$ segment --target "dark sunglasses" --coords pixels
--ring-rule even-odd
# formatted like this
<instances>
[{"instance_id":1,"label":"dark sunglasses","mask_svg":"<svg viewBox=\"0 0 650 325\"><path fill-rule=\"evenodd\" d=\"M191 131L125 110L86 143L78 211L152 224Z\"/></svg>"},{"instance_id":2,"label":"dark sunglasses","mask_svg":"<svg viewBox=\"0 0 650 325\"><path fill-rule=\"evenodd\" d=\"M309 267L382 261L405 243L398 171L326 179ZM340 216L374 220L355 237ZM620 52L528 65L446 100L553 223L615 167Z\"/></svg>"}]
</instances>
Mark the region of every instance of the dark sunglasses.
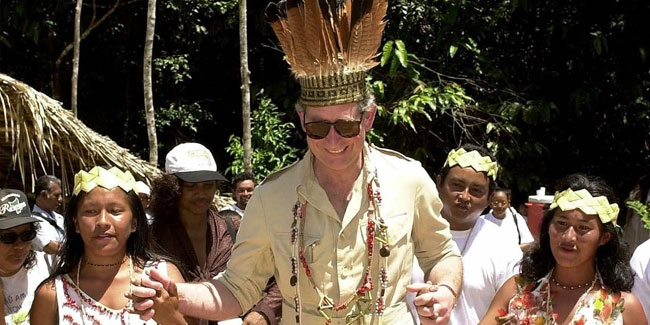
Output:
<instances>
[{"instance_id":1,"label":"dark sunglasses","mask_svg":"<svg viewBox=\"0 0 650 325\"><path fill-rule=\"evenodd\" d=\"M306 133L310 138L315 139L321 139L325 138L328 134L332 126L341 137L347 138L351 138L357 136L360 132L360 126L361 120L337 120L334 122L325 121L321 121L309 122L304 124Z\"/></svg>"},{"instance_id":2,"label":"dark sunglasses","mask_svg":"<svg viewBox=\"0 0 650 325\"><path fill-rule=\"evenodd\" d=\"M30 241L34 239L37 233L35 230L27 230L20 233L10 232L8 232L0 234L0 242L4 243L5 244L13 244L20 238L22 242L26 242Z\"/></svg>"}]
</instances>

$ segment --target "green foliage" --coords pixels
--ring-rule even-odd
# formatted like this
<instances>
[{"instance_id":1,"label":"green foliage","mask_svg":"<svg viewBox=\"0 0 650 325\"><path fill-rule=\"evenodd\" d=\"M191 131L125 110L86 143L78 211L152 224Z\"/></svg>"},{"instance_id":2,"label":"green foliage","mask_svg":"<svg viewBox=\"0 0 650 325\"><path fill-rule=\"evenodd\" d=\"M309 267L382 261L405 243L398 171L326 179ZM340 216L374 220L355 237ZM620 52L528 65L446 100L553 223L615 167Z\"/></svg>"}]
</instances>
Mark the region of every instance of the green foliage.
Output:
<instances>
[{"instance_id":1,"label":"green foliage","mask_svg":"<svg viewBox=\"0 0 650 325\"><path fill-rule=\"evenodd\" d=\"M156 113L156 130L161 133L168 127L176 125L180 127L191 131L194 133L198 132L198 123L203 120L209 120L213 118L211 113L201 107L200 103L196 102L188 104L171 104L167 107L159 107Z\"/></svg>"},{"instance_id":2,"label":"green foliage","mask_svg":"<svg viewBox=\"0 0 650 325\"><path fill-rule=\"evenodd\" d=\"M263 96L258 96L259 106L256 110L252 111L251 131L252 159L253 172L259 178L258 181L262 179L272 172L284 167L293 162L297 159L298 149L290 146L288 141L291 137L295 127L292 122L283 122L285 114L279 111L276 105L272 103L270 99ZM229 138L229 145L226 149L233 159L232 164L226 169L226 173L234 175L244 171L243 156L243 146L241 137L231 135Z\"/></svg>"},{"instance_id":3,"label":"green foliage","mask_svg":"<svg viewBox=\"0 0 650 325\"><path fill-rule=\"evenodd\" d=\"M176 55L157 58L154 59L153 62L154 69L157 74L162 77L166 73L170 73L175 85L178 84L186 80L191 79L190 70L190 66L188 60L189 54L182 54L180 55Z\"/></svg>"},{"instance_id":4,"label":"green foliage","mask_svg":"<svg viewBox=\"0 0 650 325\"><path fill-rule=\"evenodd\" d=\"M634 201L627 201L626 204L627 207L630 208L636 212L640 217L646 229L650 230L650 203L647 205L637 200L632 200Z\"/></svg>"}]
</instances>

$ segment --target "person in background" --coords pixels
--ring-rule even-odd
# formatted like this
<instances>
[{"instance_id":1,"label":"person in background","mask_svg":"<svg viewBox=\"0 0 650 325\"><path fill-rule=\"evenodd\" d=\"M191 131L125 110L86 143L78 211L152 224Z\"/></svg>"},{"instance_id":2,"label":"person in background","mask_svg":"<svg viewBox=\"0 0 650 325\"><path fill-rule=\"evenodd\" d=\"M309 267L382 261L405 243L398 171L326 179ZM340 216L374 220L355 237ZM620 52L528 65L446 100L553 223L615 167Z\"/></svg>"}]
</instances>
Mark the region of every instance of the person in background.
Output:
<instances>
[{"instance_id":1,"label":"person in background","mask_svg":"<svg viewBox=\"0 0 650 325\"><path fill-rule=\"evenodd\" d=\"M520 274L512 277L501 287L480 324L647 324L640 302L630 291L634 282L634 275L629 263L629 254L620 229L616 223L619 211L612 189L601 179L580 174L572 174L561 180L556 187L557 191L548 212L543 216L539 242L526 251L521 263Z\"/></svg>"},{"instance_id":2,"label":"person in background","mask_svg":"<svg viewBox=\"0 0 650 325\"><path fill-rule=\"evenodd\" d=\"M449 324L465 325L478 323L485 313L494 296L502 284L516 272L516 265L523 255L516 242L507 240L502 234L502 230L494 224L479 217L488 205L488 198L494 192L498 168L497 162L484 148L470 144L466 144L450 152L436 180L443 206L442 215L449 223L453 240L461 252L463 264L463 285L455 307L452 312ZM414 264L413 283L424 282L419 266Z\"/></svg>"},{"instance_id":3,"label":"person in background","mask_svg":"<svg viewBox=\"0 0 650 325\"><path fill-rule=\"evenodd\" d=\"M108 170L102 167L94 167L89 172L81 171L75 175L73 194L65 216L66 236L61 253L61 258L52 276L39 286L30 314L32 324L46 325L53 324L157 324L153 321L143 322L138 319L138 315L130 313L131 301L124 295L131 291L133 280L145 271L157 269L176 281L184 282L177 267L162 256L151 252L152 242L143 207L137 194L135 180L131 174L114 167ZM179 318L174 321L185 323L185 319Z\"/></svg>"},{"instance_id":4,"label":"person in background","mask_svg":"<svg viewBox=\"0 0 650 325\"><path fill-rule=\"evenodd\" d=\"M508 237L511 241L515 242L523 248L528 244L534 242L534 239L528 228L526 221L511 205L511 190L503 188L496 188L490 197L489 204L491 208L490 212L482 217L482 218L495 224L500 227L502 231L502 235Z\"/></svg>"},{"instance_id":5,"label":"person in background","mask_svg":"<svg viewBox=\"0 0 650 325\"><path fill-rule=\"evenodd\" d=\"M149 186L145 183L141 181L137 181L136 184L136 189L138 193L138 196L146 213L147 219L150 225L153 221L153 217L149 212L148 210L150 205L151 199L151 190Z\"/></svg>"},{"instance_id":6,"label":"person in background","mask_svg":"<svg viewBox=\"0 0 650 325\"><path fill-rule=\"evenodd\" d=\"M244 215L244 211L248 202L252 196L254 192L256 184L255 181L255 174L248 172L244 172L235 176L232 181L232 187L233 189L232 196L235 201L235 203L224 209L225 210L220 211L220 215L224 215L222 212L229 211L233 211L237 213L241 219Z\"/></svg>"},{"instance_id":7,"label":"person in background","mask_svg":"<svg viewBox=\"0 0 650 325\"><path fill-rule=\"evenodd\" d=\"M32 241L32 245L35 250L47 253L46 260L51 271L54 267L57 260L57 255L65 238L64 217L55 211L62 205L63 198L61 186L61 182L57 177L50 175L46 175L39 177L36 181L34 195L36 199L35 204L32 210L32 216L40 221L36 239Z\"/></svg>"},{"instance_id":8,"label":"person in background","mask_svg":"<svg viewBox=\"0 0 650 325\"><path fill-rule=\"evenodd\" d=\"M33 301L36 288L49 274L43 252L38 252L32 249L32 241L36 236L39 220L32 217L26 195L21 191L3 188L0 192L0 296L0 313L0 325L29 324L28 313Z\"/></svg>"},{"instance_id":9,"label":"person in background","mask_svg":"<svg viewBox=\"0 0 650 325\"><path fill-rule=\"evenodd\" d=\"M647 319L650 320L650 240L647 240L636 248L630 262L631 267L635 274L634 285L631 292L638 298L642 305Z\"/></svg>"},{"instance_id":10,"label":"person in background","mask_svg":"<svg viewBox=\"0 0 650 325\"><path fill-rule=\"evenodd\" d=\"M151 210L155 220L151 226L154 237L166 253L181 262L181 271L188 282L204 281L211 279L226 268L239 226L239 218L225 219L219 216L213 204L219 183L227 180L218 170L216 163L210 151L199 143L184 143L176 146L166 156L165 173L153 181ZM255 324L276 324L281 316L281 297L276 283L267 279L266 294L244 317L244 322ZM203 319L201 323L208 323Z\"/></svg>"}]
</instances>

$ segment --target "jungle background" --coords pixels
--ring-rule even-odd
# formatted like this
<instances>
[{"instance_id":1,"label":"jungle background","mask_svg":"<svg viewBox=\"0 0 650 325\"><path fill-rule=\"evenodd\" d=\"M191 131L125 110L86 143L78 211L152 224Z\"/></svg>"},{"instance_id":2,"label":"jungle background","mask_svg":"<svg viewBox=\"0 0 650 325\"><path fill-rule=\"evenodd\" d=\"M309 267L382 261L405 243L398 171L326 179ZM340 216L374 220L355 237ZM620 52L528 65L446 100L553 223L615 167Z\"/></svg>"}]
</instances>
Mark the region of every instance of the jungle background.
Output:
<instances>
[{"instance_id":1,"label":"jungle background","mask_svg":"<svg viewBox=\"0 0 650 325\"><path fill-rule=\"evenodd\" d=\"M512 189L519 200L568 173L577 172L600 175L614 186L620 198L626 198L638 177L649 172L650 160L650 18L650 1L460 0L456 1L394 0L389 1L388 23L378 61L382 64L373 69L368 80L380 109L370 141L419 160L434 177L450 149L467 142L484 145L494 152L502 168L499 183ZM154 51L153 90L160 166L168 150L182 141L200 141L212 150L222 171L229 167L227 177L242 169L242 115L240 91L238 1L190 0L157 0ZM78 92L78 118L96 131L106 135L145 160L149 153L144 109L142 72L147 0L87 0L82 3L81 32L89 31L81 41ZM75 0L0 0L0 71L22 81L70 106L71 51L65 51L73 39ZM272 32L264 18L264 9L269 1L248 1L248 26L249 68L251 72L253 166L260 177L301 157L306 145L293 107L299 92Z\"/></svg>"}]
</instances>

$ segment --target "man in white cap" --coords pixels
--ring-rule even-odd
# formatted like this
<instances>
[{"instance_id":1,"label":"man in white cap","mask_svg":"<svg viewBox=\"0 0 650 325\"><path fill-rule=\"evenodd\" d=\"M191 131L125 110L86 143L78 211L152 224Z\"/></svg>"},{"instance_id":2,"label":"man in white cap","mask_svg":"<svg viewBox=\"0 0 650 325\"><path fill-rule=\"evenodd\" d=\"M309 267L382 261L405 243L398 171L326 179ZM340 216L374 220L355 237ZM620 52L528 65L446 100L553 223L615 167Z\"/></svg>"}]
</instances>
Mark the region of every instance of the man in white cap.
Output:
<instances>
[{"instance_id":1,"label":"man in white cap","mask_svg":"<svg viewBox=\"0 0 650 325\"><path fill-rule=\"evenodd\" d=\"M173 148L166 156L165 174L153 181L152 201L150 207L154 220L151 226L155 241L170 255L180 262L179 268L186 281L198 281L211 279L226 268L234 241L223 218L219 217L213 202L219 183L228 180L218 171L216 163L210 151L199 143L183 143ZM274 324L279 320L281 300L277 286L273 284L266 289L268 294L245 316L245 320L255 324ZM236 231L239 226L239 220L232 220Z\"/></svg>"}]
</instances>

